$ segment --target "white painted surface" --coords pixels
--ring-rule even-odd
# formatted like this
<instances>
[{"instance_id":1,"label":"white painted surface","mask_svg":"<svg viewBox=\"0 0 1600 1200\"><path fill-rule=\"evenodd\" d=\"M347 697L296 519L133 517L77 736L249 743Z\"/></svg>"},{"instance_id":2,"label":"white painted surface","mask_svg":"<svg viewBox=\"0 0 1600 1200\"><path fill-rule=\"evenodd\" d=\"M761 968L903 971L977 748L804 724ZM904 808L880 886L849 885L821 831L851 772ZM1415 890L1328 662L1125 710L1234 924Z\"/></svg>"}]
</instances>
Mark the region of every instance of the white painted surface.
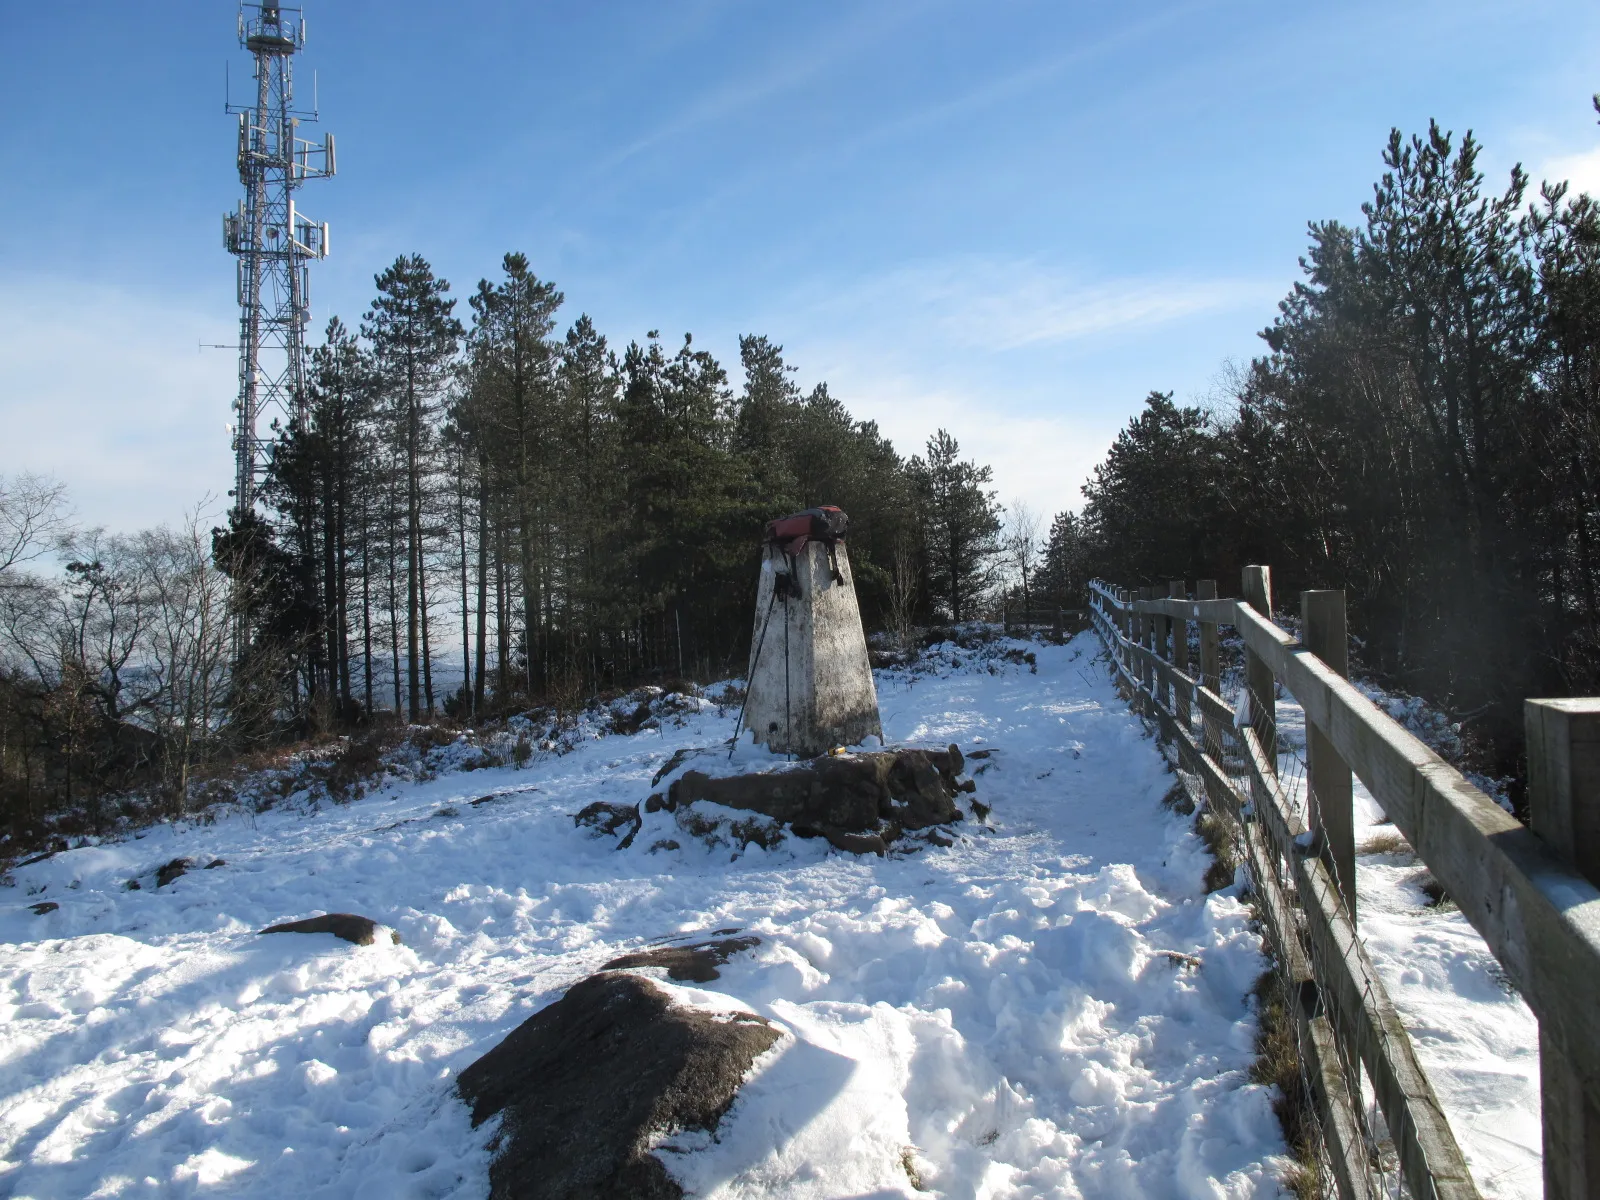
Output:
<instances>
[{"instance_id":1,"label":"white painted surface","mask_svg":"<svg viewBox=\"0 0 1600 1200\"><path fill-rule=\"evenodd\" d=\"M810 756L882 735L877 699L845 543L836 546L836 559L843 584L833 581L827 546L811 541L792 561L801 594L773 600L776 577L792 565L776 547L769 548L761 569L753 634L745 726L757 741L776 752Z\"/></svg>"}]
</instances>

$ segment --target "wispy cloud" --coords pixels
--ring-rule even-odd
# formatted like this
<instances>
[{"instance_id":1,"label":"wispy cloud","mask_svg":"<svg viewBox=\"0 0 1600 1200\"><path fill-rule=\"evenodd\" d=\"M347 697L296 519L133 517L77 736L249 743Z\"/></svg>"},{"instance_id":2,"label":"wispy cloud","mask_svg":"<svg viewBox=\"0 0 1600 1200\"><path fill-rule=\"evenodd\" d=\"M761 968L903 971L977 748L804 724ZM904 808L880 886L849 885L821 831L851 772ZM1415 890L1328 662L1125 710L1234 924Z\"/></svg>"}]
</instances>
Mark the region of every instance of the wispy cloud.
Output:
<instances>
[{"instance_id":1,"label":"wispy cloud","mask_svg":"<svg viewBox=\"0 0 1600 1200\"><path fill-rule=\"evenodd\" d=\"M1024 67L1005 70L959 93L869 127L836 149L839 155L858 152L871 145L894 139L916 130L1019 99L1068 73L1145 40L1161 29L1179 22L1192 13L1215 7L1211 0L1192 0L1128 22L1097 37L1073 45L1065 51L1046 55Z\"/></svg>"},{"instance_id":2,"label":"wispy cloud","mask_svg":"<svg viewBox=\"0 0 1600 1200\"><path fill-rule=\"evenodd\" d=\"M1557 156L1547 160L1536 170L1532 172L1532 188L1529 199L1537 199L1537 186L1543 181L1557 182L1566 180L1570 184L1569 195L1584 193L1600 198L1600 147L1586 151Z\"/></svg>"},{"instance_id":3,"label":"wispy cloud","mask_svg":"<svg viewBox=\"0 0 1600 1200\"><path fill-rule=\"evenodd\" d=\"M960 381L940 381L921 372L897 370L868 354L838 350L821 361L832 388L859 418L872 418L903 455L923 453L926 440L939 427L949 431L960 444L962 456L993 468L994 485L1005 502L1018 498L1045 515L1080 506L1080 487L1102 456L1122 419L1120 412L1016 412L983 389Z\"/></svg>"},{"instance_id":4,"label":"wispy cloud","mask_svg":"<svg viewBox=\"0 0 1600 1200\"><path fill-rule=\"evenodd\" d=\"M893 30L924 14L927 6L907 4L881 10L866 10L854 19L829 26L827 34L806 45L786 48L778 55L703 92L641 136L611 152L594 165L597 172L610 170L646 151L755 108L779 96L805 86L841 62L879 43Z\"/></svg>"},{"instance_id":5,"label":"wispy cloud","mask_svg":"<svg viewBox=\"0 0 1600 1200\"><path fill-rule=\"evenodd\" d=\"M171 300L70 281L14 277L0 284L0 426L0 472L37 471L66 481L82 521L123 530L177 520L207 494L222 497L231 483L231 454L225 426L236 385L236 356L228 350L200 350L197 344L235 342L236 328L219 305L210 314Z\"/></svg>"},{"instance_id":6,"label":"wispy cloud","mask_svg":"<svg viewBox=\"0 0 1600 1200\"><path fill-rule=\"evenodd\" d=\"M886 319L901 327L916 326L944 341L974 348L1006 351L1140 330L1192 316L1270 303L1281 289L1281 282L1251 279L1196 279L1147 277L1093 280L1026 261L966 256L956 259L906 266L835 292L825 304L892 316Z\"/></svg>"},{"instance_id":7,"label":"wispy cloud","mask_svg":"<svg viewBox=\"0 0 1600 1200\"><path fill-rule=\"evenodd\" d=\"M1284 287L1283 279L1138 276L1108 278L1037 261L982 255L964 255L906 265L853 281L819 280L780 302L779 314L749 327L783 329L785 344L807 378L824 378L857 416L876 420L902 453L917 453L936 427L951 431L966 456L993 467L998 491L1047 514L1080 504L1079 489L1121 426L1152 386L1171 386L1170 372L1153 366L1174 341L1210 338L1192 326L1198 318L1221 315L1249 335L1271 312ZM1066 355L1071 366L1042 365Z\"/></svg>"}]
</instances>

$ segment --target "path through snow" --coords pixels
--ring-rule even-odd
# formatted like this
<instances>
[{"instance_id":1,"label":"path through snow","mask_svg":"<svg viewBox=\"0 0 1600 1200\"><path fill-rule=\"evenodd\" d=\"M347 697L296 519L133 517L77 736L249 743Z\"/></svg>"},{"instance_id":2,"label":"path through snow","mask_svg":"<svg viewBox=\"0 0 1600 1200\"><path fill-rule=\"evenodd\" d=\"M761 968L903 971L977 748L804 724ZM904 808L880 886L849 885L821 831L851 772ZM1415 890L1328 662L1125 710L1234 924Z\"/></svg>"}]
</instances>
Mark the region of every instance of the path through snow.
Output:
<instances>
[{"instance_id":1,"label":"path through snow","mask_svg":"<svg viewBox=\"0 0 1600 1200\"><path fill-rule=\"evenodd\" d=\"M449 774L306 817L283 810L68 852L18 871L0 906L0 1194L16 1197L162 1196L481 1197L487 1193L488 1129L471 1131L452 1076L580 976L651 939L739 926L764 940L689 1000L758 1010L789 1032L758 1065L715 1140L672 1138L661 1152L692 1194L711 1197L1274 1196L1282 1142L1267 1091L1246 1081L1256 1027L1247 995L1265 960L1234 893L1201 894L1205 853L1186 822L1159 805L1174 778L1093 660L1098 644L1087 634L1065 647L1037 647L1038 670L946 648L947 675L878 674L886 731L892 741L986 747L976 798L993 805L992 828L966 821L955 845L882 860L850 857L795 838L773 851L704 848L655 813L627 851L574 829L570 814L596 799L637 803L672 750L725 740L733 718L709 705L662 730L596 739L524 767ZM341 909L377 917L403 938L357 949L326 935L256 937L269 922ZM177 855L228 865L130 893L122 885ZM28 904L55 900L60 910L35 917Z\"/></svg>"}]
</instances>

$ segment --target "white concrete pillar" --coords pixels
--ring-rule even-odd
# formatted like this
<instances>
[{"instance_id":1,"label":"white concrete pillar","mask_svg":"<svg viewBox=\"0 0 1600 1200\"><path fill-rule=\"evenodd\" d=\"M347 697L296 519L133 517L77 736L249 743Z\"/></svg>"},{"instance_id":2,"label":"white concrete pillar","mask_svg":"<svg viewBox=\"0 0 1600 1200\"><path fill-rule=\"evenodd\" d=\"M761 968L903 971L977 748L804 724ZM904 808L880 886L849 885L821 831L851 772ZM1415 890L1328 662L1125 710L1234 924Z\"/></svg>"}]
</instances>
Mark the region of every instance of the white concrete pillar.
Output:
<instances>
[{"instance_id":1,"label":"white concrete pillar","mask_svg":"<svg viewBox=\"0 0 1600 1200\"><path fill-rule=\"evenodd\" d=\"M811 757L839 746L857 745L869 736L882 737L880 715L845 542L836 544L833 555L843 582L834 581L828 545L810 540L792 560L793 587L778 587L780 576L790 573L791 562L777 546L765 547L757 598L745 722L755 741L776 752Z\"/></svg>"}]
</instances>

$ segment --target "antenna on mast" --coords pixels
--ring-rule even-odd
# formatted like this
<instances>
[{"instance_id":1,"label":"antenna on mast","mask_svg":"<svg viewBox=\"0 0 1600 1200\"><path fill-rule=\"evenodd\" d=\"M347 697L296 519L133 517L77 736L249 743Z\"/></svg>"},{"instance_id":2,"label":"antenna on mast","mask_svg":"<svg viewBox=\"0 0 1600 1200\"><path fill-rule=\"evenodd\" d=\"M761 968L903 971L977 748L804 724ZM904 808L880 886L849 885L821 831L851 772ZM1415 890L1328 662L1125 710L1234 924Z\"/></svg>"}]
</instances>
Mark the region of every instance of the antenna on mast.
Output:
<instances>
[{"instance_id":1,"label":"antenna on mast","mask_svg":"<svg viewBox=\"0 0 1600 1200\"><path fill-rule=\"evenodd\" d=\"M304 22L287 17L302 11L268 0L239 5L238 37L254 59L254 103L235 106L228 97L227 111L238 116L237 167L244 194L237 209L222 216L224 247L237 258L237 296L240 312L239 381L233 442L236 464L234 507L241 518L253 512L265 466L267 439L257 434L263 418L270 424L304 417L305 333L310 321L309 264L328 255L328 225L310 220L296 206L293 193L307 179L331 177L336 171L332 135L317 143L297 136L299 123L316 121L316 113L296 110L293 95L293 58L304 47Z\"/></svg>"}]
</instances>

